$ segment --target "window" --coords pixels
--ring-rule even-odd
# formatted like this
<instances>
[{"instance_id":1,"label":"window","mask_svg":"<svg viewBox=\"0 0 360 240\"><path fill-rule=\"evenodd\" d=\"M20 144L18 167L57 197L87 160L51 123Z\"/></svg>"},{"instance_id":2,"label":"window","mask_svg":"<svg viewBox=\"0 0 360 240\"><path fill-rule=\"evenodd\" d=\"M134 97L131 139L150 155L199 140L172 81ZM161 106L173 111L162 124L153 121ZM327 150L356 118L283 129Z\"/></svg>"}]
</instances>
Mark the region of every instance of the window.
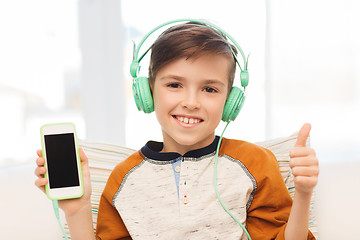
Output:
<instances>
[{"instance_id":1,"label":"window","mask_svg":"<svg viewBox=\"0 0 360 240\"><path fill-rule=\"evenodd\" d=\"M321 1L305 3L261 1L172 1L105 1L15 0L0 2L0 25L1 31L0 53L0 109L1 113L0 136L0 166L27 161L33 161L36 149L40 148L39 129L42 123L72 121L77 125L79 137L91 141L120 144L139 149L148 139L161 140L160 130L154 114L147 115L136 110L131 91L132 78L128 74L132 56L132 39L138 44L142 37L154 27L171 19L190 18L206 19L218 25L234 37L249 57L250 84L246 90L247 99L243 109L236 121L230 124L224 136L252 141L285 136L299 129L305 121L313 124L312 142L322 162L360 161L359 139L360 105L359 91L360 87L359 75L360 37L356 24L360 20L356 10L360 5L355 1ZM148 63L144 58L141 75L147 76ZM225 124L221 123L216 134L221 133ZM234 84L239 86L238 75ZM156 34L146 44L151 44Z\"/></svg>"},{"instance_id":2,"label":"window","mask_svg":"<svg viewBox=\"0 0 360 240\"><path fill-rule=\"evenodd\" d=\"M50 1L40 0L33 1L15 0L13 1L1 1L0 6L0 26L1 32L0 53L0 109L1 113L0 136L0 166L27 161L35 158L35 151L40 148L40 125L48 122L71 121L77 124L80 136L84 136L84 122L81 112L81 87L80 78L81 56L78 44L77 3L73 1L64 1L54 0Z\"/></svg>"}]
</instances>

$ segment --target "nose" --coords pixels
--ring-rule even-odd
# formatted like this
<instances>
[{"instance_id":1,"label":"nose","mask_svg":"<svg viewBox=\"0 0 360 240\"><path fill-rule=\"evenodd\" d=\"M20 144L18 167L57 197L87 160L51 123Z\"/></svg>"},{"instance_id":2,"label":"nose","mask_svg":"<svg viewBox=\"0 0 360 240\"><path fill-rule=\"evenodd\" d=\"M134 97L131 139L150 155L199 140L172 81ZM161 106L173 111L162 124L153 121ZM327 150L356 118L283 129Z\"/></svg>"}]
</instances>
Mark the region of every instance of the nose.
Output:
<instances>
[{"instance_id":1,"label":"nose","mask_svg":"<svg viewBox=\"0 0 360 240\"><path fill-rule=\"evenodd\" d=\"M199 99L198 93L195 91L187 91L184 95L183 99L181 103L182 107L189 109L187 110L192 110L199 109L201 105Z\"/></svg>"}]
</instances>

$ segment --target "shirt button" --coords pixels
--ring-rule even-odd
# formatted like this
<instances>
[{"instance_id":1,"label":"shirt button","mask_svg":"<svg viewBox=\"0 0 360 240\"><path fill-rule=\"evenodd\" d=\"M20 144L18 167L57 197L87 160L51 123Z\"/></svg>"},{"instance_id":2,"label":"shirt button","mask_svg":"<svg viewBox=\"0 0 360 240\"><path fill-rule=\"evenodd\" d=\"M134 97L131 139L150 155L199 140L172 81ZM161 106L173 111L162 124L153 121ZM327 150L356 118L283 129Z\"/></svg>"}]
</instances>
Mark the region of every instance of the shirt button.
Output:
<instances>
[{"instance_id":1,"label":"shirt button","mask_svg":"<svg viewBox=\"0 0 360 240\"><path fill-rule=\"evenodd\" d=\"M181 167L180 166L176 166L175 168L175 172L179 173L181 169Z\"/></svg>"},{"instance_id":2,"label":"shirt button","mask_svg":"<svg viewBox=\"0 0 360 240\"><path fill-rule=\"evenodd\" d=\"M183 199L183 202L185 205L188 204L189 201L186 195L185 195Z\"/></svg>"}]
</instances>

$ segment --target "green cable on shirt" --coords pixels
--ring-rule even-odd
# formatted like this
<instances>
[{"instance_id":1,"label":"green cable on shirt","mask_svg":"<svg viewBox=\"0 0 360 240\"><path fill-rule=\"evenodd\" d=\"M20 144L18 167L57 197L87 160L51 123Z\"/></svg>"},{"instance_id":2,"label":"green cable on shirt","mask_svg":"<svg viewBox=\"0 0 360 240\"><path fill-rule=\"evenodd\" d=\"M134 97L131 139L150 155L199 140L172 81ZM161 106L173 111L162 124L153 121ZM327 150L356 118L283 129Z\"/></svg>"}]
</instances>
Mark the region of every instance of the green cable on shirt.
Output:
<instances>
[{"instance_id":1,"label":"green cable on shirt","mask_svg":"<svg viewBox=\"0 0 360 240\"><path fill-rule=\"evenodd\" d=\"M220 197L217 186L217 168L218 160L219 150L223 136L224 133L226 129L230 122L229 120L224 128L223 132L222 132L217 146L215 158L214 173L214 186L217 197L220 203L226 212L237 222L246 234L249 240L251 240L251 238L248 232L241 222L233 215L223 202Z\"/></svg>"}]
</instances>

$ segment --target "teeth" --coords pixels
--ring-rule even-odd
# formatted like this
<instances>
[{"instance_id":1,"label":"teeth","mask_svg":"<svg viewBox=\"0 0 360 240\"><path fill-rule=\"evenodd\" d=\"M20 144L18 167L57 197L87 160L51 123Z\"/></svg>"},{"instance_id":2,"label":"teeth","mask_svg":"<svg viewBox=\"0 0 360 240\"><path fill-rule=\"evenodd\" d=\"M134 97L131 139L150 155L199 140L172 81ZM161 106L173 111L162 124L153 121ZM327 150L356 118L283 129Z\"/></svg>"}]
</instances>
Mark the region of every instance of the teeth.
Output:
<instances>
[{"instance_id":1,"label":"teeth","mask_svg":"<svg viewBox=\"0 0 360 240\"><path fill-rule=\"evenodd\" d=\"M177 117L178 120L187 124L191 124L198 123L201 121L198 119L183 117Z\"/></svg>"}]
</instances>

